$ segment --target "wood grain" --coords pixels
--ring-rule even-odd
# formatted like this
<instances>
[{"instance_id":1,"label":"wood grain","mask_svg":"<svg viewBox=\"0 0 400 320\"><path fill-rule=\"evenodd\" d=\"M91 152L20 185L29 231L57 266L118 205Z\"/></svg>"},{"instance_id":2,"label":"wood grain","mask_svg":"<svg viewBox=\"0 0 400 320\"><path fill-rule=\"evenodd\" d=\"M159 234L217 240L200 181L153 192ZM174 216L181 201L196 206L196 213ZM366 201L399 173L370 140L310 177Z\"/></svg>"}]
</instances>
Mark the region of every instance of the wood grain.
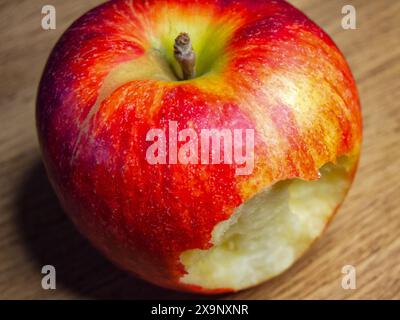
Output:
<instances>
[{"instance_id":1,"label":"wood grain","mask_svg":"<svg viewBox=\"0 0 400 320\"><path fill-rule=\"evenodd\" d=\"M358 84L363 109L364 135L362 158L354 185L338 215L322 238L303 258L284 274L255 288L217 298L248 299L400 299L400 150L399 146L400 128L400 1L392 0L377 1L363 0L297 0L292 1L330 34L348 59ZM47 181L40 159L34 121L34 107L38 82L49 52L63 31L77 18L101 1L23 0L3 0L0 5L0 63L1 67L0 90L0 299L81 298L123 298L136 299L151 298L172 299L176 298L191 299L200 297L161 289L131 277L113 266L101 256L77 233L60 208L56 198ZM57 10L57 30L43 31L40 26L42 6L46 4L54 4ZM57 289L48 291L41 289L41 267L47 264L55 265L57 272ZM355 265L357 272L357 290L345 290L341 288L341 267L347 264ZM341 7L346 4L354 5L357 11L357 30L343 30L341 26Z\"/></svg>"}]
</instances>

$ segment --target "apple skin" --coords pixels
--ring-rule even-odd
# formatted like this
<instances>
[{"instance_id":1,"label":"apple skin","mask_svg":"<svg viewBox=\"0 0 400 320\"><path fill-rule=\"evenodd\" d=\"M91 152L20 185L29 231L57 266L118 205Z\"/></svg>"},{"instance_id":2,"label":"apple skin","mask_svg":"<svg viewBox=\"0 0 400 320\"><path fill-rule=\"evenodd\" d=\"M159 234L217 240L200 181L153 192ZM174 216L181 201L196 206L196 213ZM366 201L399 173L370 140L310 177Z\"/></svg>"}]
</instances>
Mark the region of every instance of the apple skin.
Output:
<instances>
[{"instance_id":1,"label":"apple skin","mask_svg":"<svg viewBox=\"0 0 400 320\"><path fill-rule=\"evenodd\" d=\"M196 1L129 1L121 0L106 3L92 10L76 21L65 33L55 47L49 59L40 84L37 102L37 128L45 166L50 180L63 207L79 229L94 245L119 266L155 284L174 289L211 293L233 291L229 288L211 290L181 283L179 279L186 272L178 257L183 251L196 248L205 249L211 247L211 233L218 223L230 217L234 209L267 186L281 180L296 178L311 180L318 178L318 169L327 162L333 162L342 155L351 155L358 159L362 131L360 105L354 80L345 59L328 35L302 13L284 1L218 0ZM150 165L145 158L147 146L146 133L152 128L166 128L169 119L178 121L179 130L191 126L196 129L207 128L255 128L255 161L253 174L246 176L235 176L235 165ZM164 81L153 78L148 52L153 47L159 46L172 51L174 37L181 31L188 31L194 41L194 48L205 71L201 76L189 81ZM110 71L130 61L141 61L132 71L132 80L120 83L102 98L100 92ZM218 29L225 41L216 55L212 50L214 42L219 42ZM169 23L179 22L176 33L166 34ZM208 27L212 36L195 42ZM142 65L145 76L134 77ZM208 49L211 57L216 63L207 63Z\"/></svg>"}]
</instances>

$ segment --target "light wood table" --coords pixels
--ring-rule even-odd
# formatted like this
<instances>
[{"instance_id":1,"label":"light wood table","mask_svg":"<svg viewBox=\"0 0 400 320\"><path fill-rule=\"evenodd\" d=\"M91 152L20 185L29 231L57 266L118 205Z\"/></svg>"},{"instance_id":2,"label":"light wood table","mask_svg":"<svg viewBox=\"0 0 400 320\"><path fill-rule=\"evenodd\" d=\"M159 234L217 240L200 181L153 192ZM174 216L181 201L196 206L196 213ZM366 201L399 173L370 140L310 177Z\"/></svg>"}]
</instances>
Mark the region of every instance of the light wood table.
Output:
<instances>
[{"instance_id":1,"label":"light wood table","mask_svg":"<svg viewBox=\"0 0 400 320\"><path fill-rule=\"evenodd\" d=\"M246 299L317 298L353 299L366 298L400 298L400 69L400 1L394 0L375 1L371 0L297 0L292 2L307 14L330 34L348 59L358 84L363 109L364 135L362 158L354 185L338 215L322 238L303 258L284 274L255 288L235 294L219 296L222 298ZM200 298L196 296L161 289L131 277L113 266L93 249L76 231L60 208L46 177L41 163L35 129L34 114L36 92L40 76L51 49L61 34L73 21L100 1L24 0L3 0L0 5L0 107L0 298L40 299L45 298L170 298ZM54 4L57 10L57 30L43 31L41 27L41 7L46 4ZM48 291L41 289L41 267L47 264L55 265L57 270L57 289ZM346 4L353 4L357 11L357 30L344 30L341 26L341 7ZM355 265L357 272L357 290L345 290L341 288L342 267L347 264Z\"/></svg>"}]
</instances>

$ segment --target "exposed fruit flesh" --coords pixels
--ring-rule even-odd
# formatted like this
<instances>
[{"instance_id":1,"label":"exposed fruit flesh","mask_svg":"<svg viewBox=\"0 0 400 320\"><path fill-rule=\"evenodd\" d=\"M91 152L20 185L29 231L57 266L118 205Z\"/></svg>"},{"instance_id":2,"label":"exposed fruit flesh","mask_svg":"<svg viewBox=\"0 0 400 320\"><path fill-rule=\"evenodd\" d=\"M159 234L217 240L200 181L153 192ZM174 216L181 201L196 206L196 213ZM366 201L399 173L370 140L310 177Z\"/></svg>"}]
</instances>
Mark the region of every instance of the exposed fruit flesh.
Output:
<instances>
[{"instance_id":1,"label":"exposed fruit flesh","mask_svg":"<svg viewBox=\"0 0 400 320\"><path fill-rule=\"evenodd\" d=\"M236 209L231 218L218 224L214 230L212 241L214 245L210 250L189 250L182 253L181 260L188 273L181 278L183 283L199 285L208 289L227 287L237 290L251 286L277 275L289 267L323 231L332 214L343 199L351 183L351 162L349 158L342 158L335 164L330 163L323 166L320 171L320 179L313 181L308 181L297 179L282 181L264 190Z\"/></svg>"}]
</instances>

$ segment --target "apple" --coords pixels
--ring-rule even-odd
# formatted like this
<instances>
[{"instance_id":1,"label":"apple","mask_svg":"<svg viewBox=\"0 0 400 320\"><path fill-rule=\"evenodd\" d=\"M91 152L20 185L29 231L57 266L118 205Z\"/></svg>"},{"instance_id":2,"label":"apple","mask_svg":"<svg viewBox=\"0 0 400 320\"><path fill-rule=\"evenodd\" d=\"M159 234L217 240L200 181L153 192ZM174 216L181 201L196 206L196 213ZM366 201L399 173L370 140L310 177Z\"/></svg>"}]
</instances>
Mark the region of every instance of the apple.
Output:
<instances>
[{"instance_id":1,"label":"apple","mask_svg":"<svg viewBox=\"0 0 400 320\"><path fill-rule=\"evenodd\" d=\"M218 0L194 1L170 0L118 0L105 3L82 16L62 36L50 56L39 87L36 118L40 144L48 176L64 209L81 232L102 252L117 265L140 277L158 285L179 290L206 293L236 291L256 285L281 273L292 265L321 234L343 200L352 182L358 161L362 135L361 110L355 82L345 58L327 34L301 12L284 1ZM221 142L217 154L224 152L223 162L199 161L186 155L202 155L210 160L216 151L194 142L199 140L203 129L227 133L208 143ZM238 174L237 170L247 164L231 154L247 149L245 142L249 145L246 174ZM228 142L235 142L234 132L244 144L238 147ZM149 153L164 160L148 161ZM246 129L255 134L246 141Z\"/></svg>"}]
</instances>

